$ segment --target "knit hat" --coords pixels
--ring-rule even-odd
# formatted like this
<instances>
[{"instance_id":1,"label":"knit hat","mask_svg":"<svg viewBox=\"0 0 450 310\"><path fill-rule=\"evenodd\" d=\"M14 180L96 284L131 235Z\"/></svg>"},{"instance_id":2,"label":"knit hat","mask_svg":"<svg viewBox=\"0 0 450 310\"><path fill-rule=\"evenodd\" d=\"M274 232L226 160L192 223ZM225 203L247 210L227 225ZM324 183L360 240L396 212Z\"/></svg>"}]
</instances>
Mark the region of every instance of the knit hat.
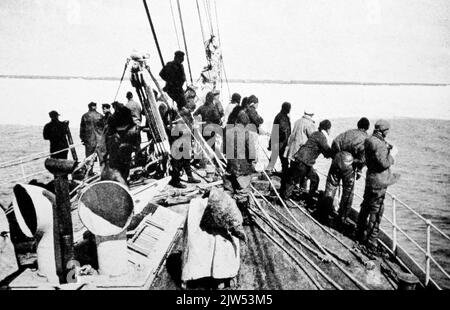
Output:
<instances>
[{"instance_id":1,"label":"knit hat","mask_svg":"<svg viewBox=\"0 0 450 310\"><path fill-rule=\"evenodd\" d=\"M388 121L381 119L375 123L375 130L384 131L388 130L390 129L390 125Z\"/></svg>"}]
</instances>

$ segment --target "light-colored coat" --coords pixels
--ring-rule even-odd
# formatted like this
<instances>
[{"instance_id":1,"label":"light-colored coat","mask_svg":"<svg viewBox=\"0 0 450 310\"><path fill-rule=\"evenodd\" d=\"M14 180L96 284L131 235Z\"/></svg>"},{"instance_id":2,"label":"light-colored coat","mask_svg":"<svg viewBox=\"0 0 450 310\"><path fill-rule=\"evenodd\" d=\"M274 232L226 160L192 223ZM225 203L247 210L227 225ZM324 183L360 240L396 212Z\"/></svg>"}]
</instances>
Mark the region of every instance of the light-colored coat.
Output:
<instances>
[{"instance_id":1,"label":"light-colored coat","mask_svg":"<svg viewBox=\"0 0 450 310\"><path fill-rule=\"evenodd\" d=\"M308 139L312 134L312 133L316 131L315 124L311 117L307 115L305 115L295 122L293 130L289 138L288 145L285 152L285 157L289 157L289 160L294 160L294 156L303 144L305 144Z\"/></svg>"}]
</instances>

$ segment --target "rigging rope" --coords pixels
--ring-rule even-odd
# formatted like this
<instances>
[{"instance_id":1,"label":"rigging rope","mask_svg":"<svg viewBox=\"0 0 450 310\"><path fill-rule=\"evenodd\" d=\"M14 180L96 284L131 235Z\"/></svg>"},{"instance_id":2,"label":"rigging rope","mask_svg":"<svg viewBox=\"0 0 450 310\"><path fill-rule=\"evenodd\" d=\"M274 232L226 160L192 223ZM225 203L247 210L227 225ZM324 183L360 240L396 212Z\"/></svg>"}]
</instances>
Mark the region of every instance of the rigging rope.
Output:
<instances>
[{"instance_id":1,"label":"rigging rope","mask_svg":"<svg viewBox=\"0 0 450 310\"><path fill-rule=\"evenodd\" d=\"M219 44L221 47L221 41L219 27L218 17L216 1L214 0L214 7L215 13L216 25L217 35Z\"/></svg>"},{"instance_id":2,"label":"rigging rope","mask_svg":"<svg viewBox=\"0 0 450 310\"><path fill-rule=\"evenodd\" d=\"M124 76L126 72L130 59L127 59L126 63L125 63L123 72L120 80L119 85L117 90L113 101L115 102L117 98L121 85L123 81Z\"/></svg>"},{"instance_id":3,"label":"rigging rope","mask_svg":"<svg viewBox=\"0 0 450 310\"><path fill-rule=\"evenodd\" d=\"M159 55L162 66L164 67L165 64L163 58L160 48L159 44L154 27L149 11L146 0L143 0L143 2L146 12L148 19L152 32L155 42Z\"/></svg>"},{"instance_id":4,"label":"rigging rope","mask_svg":"<svg viewBox=\"0 0 450 310\"><path fill-rule=\"evenodd\" d=\"M201 32L202 36L202 40L203 46L204 48L206 40L205 36L203 24L201 16L200 8L199 5L198 0L196 0L196 5L199 19Z\"/></svg>"},{"instance_id":5,"label":"rigging rope","mask_svg":"<svg viewBox=\"0 0 450 310\"><path fill-rule=\"evenodd\" d=\"M176 24L175 17L173 9L172 0L169 0L170 4L171 13L172 17L173 24L176 36L177 41L178 49L181 49L181 46L179 40L178 32Z\"/></svg>"},{"instance_id":6,"label":"rigging rope","mask_svg":"<svg viewBox=\"0 0 450 310\"><path fill-rule=\"evenodd\" d=\"M51 153L47 152L43 152L35 154L32 154L28 156L24 156L21 160L20 158L16 161L11 161L5 162L0 164L0 169L7 168L27 163L34 161L51 156L52 155L58 154L62 152L67 151L73 148L78 147L82 145L80 142L79 144L75 144L70 146L67 148ZM23 160L26 158L32 157L33 156L37 156L37 157L29 159L25 161Z\"/></svg>"},{"instance_id":7,"label":"rigging rope","mask_svg":"<svg viewBox=\"0 0 450 310\"><path fill-rule=\"evenodd\" d=\"M177 3L180 20L183 37L184 44L185 48L186 55L188 66L190 76L191 84L193 84L192 72L191 71L190 60L187 47L186 38L182 16L180 4L180 2L181 1L177 0Z\"/></svg>"},{"instance_id":8,"label":"rigging rope","mask_svg":"<svg viewBox=\"0 0 450 310\"><path fill-rule=\"evenodd\" d=\"M227 86L229 96L231 97L231 94L228 80L223 59L223 51L221 43L221 39L220 35L219 24L216 0L214 0L214 5L216 22L217 34L219 45L221 49L221 59L222 67L225 79Z\"/></svg>"},{"instance_id":9,"label":"rigging rope","mask_svg":"<svg viewBox=\"0 0 450 310\"><path fill-rule=\"evenodd\" d=\"M207 20L210 28L210 35L214 35L214 33L212 23L211 15L209 10L208 9L207 0L204 0L203 2L205 11L206 13Z\"/></svg>"}]
</instances>

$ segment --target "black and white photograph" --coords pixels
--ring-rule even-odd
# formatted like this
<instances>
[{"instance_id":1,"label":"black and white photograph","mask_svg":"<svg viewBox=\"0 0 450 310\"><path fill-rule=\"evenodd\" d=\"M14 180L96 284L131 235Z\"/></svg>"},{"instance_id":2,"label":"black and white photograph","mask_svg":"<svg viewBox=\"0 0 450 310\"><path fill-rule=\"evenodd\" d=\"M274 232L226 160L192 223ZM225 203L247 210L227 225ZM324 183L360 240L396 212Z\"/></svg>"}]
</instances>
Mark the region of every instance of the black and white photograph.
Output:
<instances>
[{"instance_id":1,"label":"black and white photograph","mask_svg":"<svg viewBox=\"0 0 450 310\"><path fill-rule=\"evenodd\" d=\"M168 306L191 305L199 306L282 305L281 291L361 291L450 290L450 0L0 0L0 291L29 290L112 290L175 291L166 301Z\"/></svg>"}]
</instances>

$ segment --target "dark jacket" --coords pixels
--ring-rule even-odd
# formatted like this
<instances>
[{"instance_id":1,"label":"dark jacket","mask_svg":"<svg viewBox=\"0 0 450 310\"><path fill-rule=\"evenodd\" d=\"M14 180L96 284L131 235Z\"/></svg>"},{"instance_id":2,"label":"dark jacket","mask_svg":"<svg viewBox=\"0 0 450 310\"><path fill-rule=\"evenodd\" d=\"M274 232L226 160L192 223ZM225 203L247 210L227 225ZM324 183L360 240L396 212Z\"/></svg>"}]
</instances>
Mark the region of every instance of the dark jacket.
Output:
<instances>
[{"instance_id":1,"label":"dark jacket","mask_svg":"<svg viewBox=\"0 0 450 310\"><path fill-rule=\"evenodd\" d=\"M110 112L106 112L103 116L103 123L105 127L108 123L108 119L112 116L112 113Z\"/></svg>"},{"instance_id":2,"label":"dark jacket","mask_svg":"<svg viewBox=\"0 0 450 310\"><path fill-rule=\"evenodd\" d=\"M80 139L88 146L95 147L100 139L103 131L104 123L102 114L96 111L89 111L83 115L81 119L80 128Z\"/></svg>"},{"instance_id":3,"label":"dark jacket","mask_svg":"<svg viewBox=\"0 0 450 310\"><path fill-rule=\"evenodd\" d=\"M273 124L278 125L278 129L274 126L272 130L272 135L274 135L274 130L278 130L279 152L282 156L287 146L288 140L291 133L291 124L289 116L284 112L282 111L278 113L274 120ZM270 150L273 146L272 145L272 140L269 140L269 146Z\"/></svg>"},{"instance_id":4,"label":"dark jacket","mask_svg":"<svg viewBox=\"0 0 450 310\"><path fill-rule=\"evenodd\" d=\"M201 106L194 112L193 116L196 116L201 115L202 119L202 121L206 122L206 126L208 124L221 124L221 114L219 108L213 103L209 103L211 104L204 104Z\"/></svg>"},{"instance_id":5,"label":"dark jacket","mask_svg":"<svg viewBox=\"0 0 450 310\"><path fill-rule=\"evenodd\" d=\"M50 141L50 152L53 153L58 151L64 149L68 148L67 133L67 128L66 130L67 125L65 123L58 120L53 120L44 126L43 133L43 138Z\"/></svg>"},{"instance_id":6,"label":"dark jacket","mask_svg":"<svg viewBox=\"0 0 450 310\"><path fill-rule=\"evenodd\" d=\"M224 147L225 153L227 157L227 166L226 168L227 172L235 176L250 175L253 171L251 155L255 150L252 150L250 143L252 142L250 138L250 133L248 129L241 124L226 129L224 135L224 140L225 144ZM242 150L242 146L244 146L244 150Z\"/></svg>"},{"instance_id":7,"label":"dark jacket","mask_svg":"<svg viewBox=\"0 0 450 310\"><path fill-rule=\"evenodd\" d=\"M131 111L121 103L110 117L109 117L107 126L105 127L103 141L104 145L99 145L99 149L102 158L106 155L108 155L109 161L109 165L111 168L128 169L130 162L132 149L137 143L140 133L135 123L134 123Z\"/></svg>"},{"instance_id":8,"label":"dark jacket","mask_svg":"<svg viewBox=\"0 0 450 310\"><path fill-rule=\"evenodd\" d=\"M244 108L240 105L238 105L234 107L230 114L228 118L227 123L228 124L234 125L236 123L239 112L243 110Z\"/></svg>"},{"instance_id":9,"label":"dark jacket","mask_svg":"<svg viewBox=\"0 0 450 310\"><path fill-rule=\"evenodd\" d=\"M255 107L253 106L249 106L251 107L247 107L246 111L248 115L250 120L250 124L254 124L255 127L256 125L256 129L259 129L259 126L264 122L263 118L259 115Z\"/></svg>"},{"instance_id":10,"label":"dark jacket","mask_svg":"<svg viewBox=\"0 0 450 310\"><path fill-rule=\"evenodd\" d=\"M395 183L399 176L391 173L390 168L394 163L394 158L390 154L387 143L379 132L374 132L373 135L367 138L364 142L366 163L368 169L366 176L366 185L372 188L384 188Z\"/></svg>"},{"instance_id":11,"label":"dark jacket","mask_svg":"<svg viewBox=\"0 0 450 310\"><path fill-rule=\"evenodd\" d=\"M324 134L319 131L315 131L310 137L305 144L301 146L297 153L294 156L294 161L301 162L308 166L312 167L321 153L326 158L332 157L333 153L330 146L329 146L326 138Z\"/></svg>"},{"instance_id":12,"label":"dark jacket","mask_svg":"<svg viewBox=\"0 0 450 310\"><path fill-rule=\"evenodd\" d=\"M121 103L110 117L109 116L107 130L106 135L112 135L118 133L121 137L125 137L126 135L125 133L129 131L132 127L136 127L133 119L133 115L131 110Z\"/></svg>"},{"instance_id":13,"label":"dark jacket","mask_svg":"<svg viewBox=\"0 0 450 310\"><path fill-rule=\"evenodd\" d=\"M333 151L333 157L339 153L344 151L350 153L353 158L353 163L355 167L359 170L361 170L365 164L365 158L364 145L366 138L367 140L368 134L364 130L356 129L351 129L339 135L334 139L331 147Z\"/></svg>"},{"instance_id":14,"label":"dark jacket","mask_svg":"<svg viewBox=\"0 0 450 310\"><path fill-rule=\"evenodd\" d=\"M184 83L186 80L185 72L184 69L183 64L180 63L175 61L171 61L166 64L163 68L159 74L162 79L166 82L166 85L164 90L176 88L182 88Z\"/></svg>"}]
</instances>

